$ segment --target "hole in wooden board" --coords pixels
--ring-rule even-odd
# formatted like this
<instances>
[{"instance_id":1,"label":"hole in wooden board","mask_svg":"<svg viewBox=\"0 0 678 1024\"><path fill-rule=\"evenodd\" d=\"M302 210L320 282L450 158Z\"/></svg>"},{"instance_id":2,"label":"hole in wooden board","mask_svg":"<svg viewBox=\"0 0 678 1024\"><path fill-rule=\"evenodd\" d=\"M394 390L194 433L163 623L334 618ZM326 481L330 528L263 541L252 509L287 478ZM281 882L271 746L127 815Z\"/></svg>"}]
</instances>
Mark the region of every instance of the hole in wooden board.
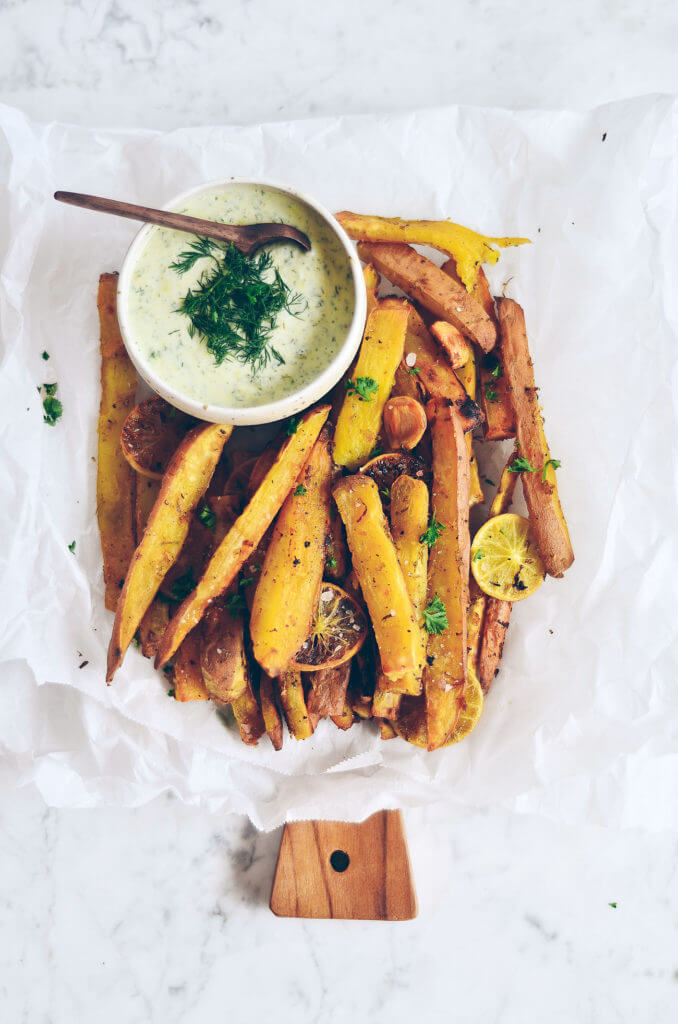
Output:
<instances>
[{"instance_id":1,"label":"hole in wooden board","mask_svg":"<svg viewBox=\"0 0 678 1024\"><path fill-rule=\"evenodd\" d=\"M339 873L344 872L348 867L350 863L350 856L344 851L338 849L333 851L330 857L330 863L332 868Z\"/></svg>"}]
</instances>

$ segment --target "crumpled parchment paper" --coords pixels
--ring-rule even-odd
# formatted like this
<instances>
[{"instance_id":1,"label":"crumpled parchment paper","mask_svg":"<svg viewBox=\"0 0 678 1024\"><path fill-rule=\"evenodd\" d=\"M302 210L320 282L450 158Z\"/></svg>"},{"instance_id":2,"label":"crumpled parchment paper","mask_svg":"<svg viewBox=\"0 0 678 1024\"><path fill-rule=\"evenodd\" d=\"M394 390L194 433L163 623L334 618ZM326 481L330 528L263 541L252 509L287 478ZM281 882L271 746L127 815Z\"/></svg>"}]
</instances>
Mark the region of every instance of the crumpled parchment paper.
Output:
<instances>
[{"instance_id":1,"label":"crumpled parchment paper","mask_svg":"<svg viewBox=\"0 0 678 1024\"><path fill-rule=\"evenodd\" d=\"M56 124L39 125L9 107L0 107L0 195L2 368L0 374L0 597L0 740L4 780L35 785L51 805L140 804L169 789L188 802L247 814L262 829L302 816L359 819L381 807L409 806L441 798L473 805L497 803L566 821L668 827L678 818L678 501L677 497L678 103L667 97L648 97L602 107L586 114L447 108L404 115L330 119L242 128L209 127L167 133L93 130ZM165 681L132 649L111 688L104 685L105 652L113 617L103 609L100 547L95 519L95 432L99 395L97 276L118 267L136 228L131 223L62 206L51 197L61 187L158 206L194 184L231 175L278 179L307 190L333 209L455 220L495 235L529 235L533 245L505 252L490 274L495 293L506 292L524 305L552 455L563 461L558 480L577 558L570 572L515 609L503 662L480 723L469 741L429 755L396 740L382 743L369 725L342 733L323 721L312 739L274 753L266 739L249 750L209 705L180 705L167 698ZM44 425L37 385L56 380L65 414L55 427ZM496 480L502 454L479 446L486 477Z\"/></svg>"}]
</instances>

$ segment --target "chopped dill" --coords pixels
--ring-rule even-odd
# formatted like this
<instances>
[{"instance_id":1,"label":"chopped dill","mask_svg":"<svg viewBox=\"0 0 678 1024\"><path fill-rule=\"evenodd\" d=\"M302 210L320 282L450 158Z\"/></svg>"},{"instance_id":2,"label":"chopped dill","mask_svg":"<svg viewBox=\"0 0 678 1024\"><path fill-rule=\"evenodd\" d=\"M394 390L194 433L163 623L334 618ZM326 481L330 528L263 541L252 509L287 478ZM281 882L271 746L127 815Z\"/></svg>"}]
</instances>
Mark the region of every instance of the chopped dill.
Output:
<instances>
[{"instance_id":1,"label":"chopped dill","mask_svg":"<svg viewBox=\"0 0 678 1024\"><path fill-rule=\"evenodd\" d=\"M199 260L209 260L196 285L186 293L177 310L189 319L188 333L192 337L198 336L213 356L217 365L232 359L250 365L253 375L267 365L273 357L281 365L286 361L269 340L281 311L297 317L307 308L306 300L298 293L293 293L284 282L269 253L264 251L249 259L231 243L225 244L207 238L197 237L169 268L182 275L192 269Z\"/></svg>"}]
</instances>

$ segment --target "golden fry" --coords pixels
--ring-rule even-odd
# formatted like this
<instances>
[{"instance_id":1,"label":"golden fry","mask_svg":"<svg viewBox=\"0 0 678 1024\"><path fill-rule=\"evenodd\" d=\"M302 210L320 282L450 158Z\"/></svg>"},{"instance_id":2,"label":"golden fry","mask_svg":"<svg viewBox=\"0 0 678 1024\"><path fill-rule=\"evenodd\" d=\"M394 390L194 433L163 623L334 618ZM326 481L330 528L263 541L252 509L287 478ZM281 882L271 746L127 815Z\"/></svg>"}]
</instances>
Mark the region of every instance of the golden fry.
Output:
<instances>
[{"instance_id":1,"label":"golden fry","mask_svg":"<svg viewBox=\"0 0 678 1024\"><path fill-rule=\"evenodd\" d=\"M134 499L135 473L125 459L120 446L120 436L126 417L133 405L137 382L135 371L122 342L117 317L117 274L104 274L100 276L97 303L100 323L101 393L98 427L97 486L97 514L103 559L103 572L105 587L105 608L115 611L131 558L134 552Z\"/></svg>"}]
</instances>

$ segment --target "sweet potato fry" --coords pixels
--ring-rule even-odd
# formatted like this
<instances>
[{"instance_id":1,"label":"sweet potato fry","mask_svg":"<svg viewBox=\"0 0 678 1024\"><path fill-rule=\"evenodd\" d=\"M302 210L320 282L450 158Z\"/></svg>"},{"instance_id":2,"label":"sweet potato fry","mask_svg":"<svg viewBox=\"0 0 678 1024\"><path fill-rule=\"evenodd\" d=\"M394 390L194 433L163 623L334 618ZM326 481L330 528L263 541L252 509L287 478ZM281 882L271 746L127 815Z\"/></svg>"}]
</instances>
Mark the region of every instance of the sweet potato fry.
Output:
<instances>
[{"instance_id":1,"label":"sweet potato fry","mask_svg":"<svg viewBox=\"0 0 678 1024\"><path fill-rule=\"evenodd\" d=\"M309 716L304 693L301 673L290 669L277 679L281 704L284 712L288 727L292 736L298 740L309 738L314 730Z\"/></svg>"},{"instance_id":2,"label":"sweet potato fry","mask_svg":"<svg viewBox=\"0 0 678 1024\"><path fill-rule=\"evenodd\" d=\"M273 686L273 682L267 674L262 672L260 680L259 700L265 728L273 746L276 751L282 749L283 737L282 720L275 701Z\"/></svg>"},{"instance_id":3,"label":"sweet potato fry","mask_svg":"<svg viewBox=\"0 0 678 1024\"><path fill-rule=\"evenodd\" d=\"M331 502L327 531L325 539L325 575L333 580L341 580L346 575L348 566L348 553L343 525L335 505Z\"/></svg>"},{"instance_id":4,"label":"sweet potato fry","mask_svg":"<svg viewBox=\"0 0 678 1024\"><path fill-rule=\"evenodd\" d=\"M486 440L499 440L515 437L514 415L502 366L501 338L498 337L494 350L478 357L480 383L478 399L480 403L485 417L484 436ZM482 306L490 318L496 323L495 306L483 268L479 268L478 277L472 293L474 297ZM448 260L441 269L456 280L460 281L454 260Z\"/></svg>"},{"instance_id":5,"label":"sweet potato fry","mask_svg":"<svg viewBox=\"0 0 678 1024\"><path fill-rule=\"evenodd\" d=\"M225 705L231 703L242 695L246 688L248 676L247 663L244 642L244 626L242 613L233 614L224 602L217 601L207 609L201 624L201 629L189 635L200 637L200 664L203 678L210 697L220 704Z\"/></svg>"},{"instance_id":6,"label":"sweet potato fry","mask_svg":"<svg viewBox=\"0 0 678 1024\"><path fill-rule=\"evenodd\" d=\"M406 583L384 516L377 486L366 474L342 478L335 486L333 494L346 528L348 544L353 558L353 564L373 625L382 663L383 672L394 681L409 672L421 672L421 657L419 628Z\"/></svg>"},{"instance_id":7,"label":"sweet potato fry","mask_svg":"<svg viewBox=\"0 0 678 1024\"><path fill-rule=\"evenodd\" d=\"M368 263L363 268L363 276L365 281L367 297L367 317L378 304L377 295L380 284L379 275L373 265Z\"/></svg>"},{"instance_id":8,"label":"sweet potato fry","mask_svg":"<svg viewBox=\"0 0 678 1024\"><path fill-rule=\"evenodd\" d=\"M396 370L402 359L409 313L403 308L387 308L377 305L368 318L357 362L352 372L353 376L346 381L347 389L337 421L334 442L334 459L337 464L355 470L366 462L375 445L381 426L383 409L393 386Z\"/></svg>"},{"instance_id":9,"label":"sweet potato fry","mask_svg":"<svg viewBox=\"0 0 678 1024\"><path fill-rule=\"evenodd\" d=\"M395 738L397 734L394 727L390 722L383 720L379 721L380 733L380 738L383 740L387 740Z\"/></svg>"},{"instance_id":10,"label":"sweet potato fry","mask_svg":"<svg viewBox=\"0 0 678 1024\"><path fill-rule=\"evenodd\" d=\"M277 513L305 463L328 415L329 406L320 406L309 411L295 424L296 430L284 442L273 465L259 488L215 552L196 588L184 601L170 621L160 646L156 660L156 668L166 664L186 635L197 625L209 604L227 589L248 557L261 540L273 518Z\"/></svg>"},{"instance_id":11,"label":"sweet potato fry","mask_svg":"<svg viewBox=\"0 0 678 1024\"><path fill-rule=\"evenodd\" d=\"M311 689L307 699L308 713L320 717L328 717L334 715L341 715L345 706L346 695L351 669L351 662L348 661L334 668L322 669L310 674Z\"/></svg>"},{"instance_id":12,"label":"sweet potato fry","mask_svg":"<svg viewBox=\"0 0 678 1024\"><path fill-rule=\"evenodd\" d=\"M399 709L403 694L389 689L387 684L383 690L379 685L382 679L388 684L388 680L382 674L378 680L373 699L372 706L372 713L375 718L386 720L395 720L398 715Z\"/></svg>"},{"instance_id":13,"label":"sweet potato fry","mask_svg":"<svg viewBox=\"0 0 678 1024\"><path fill-rule=\"evenodd\" d=\"M174 665L174 678L175 700L182 702L209 699L209 695L204 683L200 667L200 649L199 638L193 636L187 637L177 652Z\"/></svg>"},{"instance_id":14,"label":"sweet potato fry","mask_svg":"<svg viewBox=\"0 0 678 1024\"><path fill-rule=\"evenodd\" d=\"M347 700L341 715L334 715L330 716L334 724L341 730L346 730L352 727L356 719L352 709Z\"/></svg>"},{"instance_id":15,"label":"sweet potato fry","mask_svg":"<svg viewBox=\"0 0 678 1024\"><path fill-rule=\"evenodd\" d=\"M408 594L412 603L419 629L422 672L426 648L427 635L423 627L423 610L426 603L427 582L428 549L421 539L427 528L429 515L429 499L428 488L423 481L404 475L397 478L391 488L390 497L390 525L399 563L403 573ZM378 678L375 694L375 716L390 718L397 709L397 701L391 700L389 713L380 713L379 709L387 703L381 696L387 690L415 695L422 691L421 673L409 673L393 682L381 673Z\"/></svg>"},{"instance_id":16,"label":"sweet potato fry","mask_svg":"<svg viewBox=\"0 0 678 1024\"><path fill-rule=\"evenodd\" d=\"M323 433L313 447L310 457L297 479L297 487L289 493L275 522L263 565L257 582L250 619L250 634L255 659L270 676L277 677L282 673L309 634L317 607L325 562L325 540L329 516L332 463L327 435Z\"/></svg>"},{"instance_id":17,"label":"sweet potato fry","mask_svg":"<svg viewBox=\"0 0 678 1024\"><path fill-rule=\"evenodd\" d=\"M483 693L487 693L492 682L499 670L499 663L502 655L504 643L510 622L512 603L507 601L501 601L490 597L487 601L483 626L482 637L478 660L478 677Z\"/></svg>"},{"instance_id":18,"label":"sweet potato fry","mask_svg":"<svg viewBox=\"0 0 678 1024\"><path fill-rule=\"evenodd\" d=\"M207 487L232 427L211 424L196 427L186 436L173 457L161 485L158 497L148 520L147 527L130 564L118 604L108 653L107 680L111 681L146 611L157 592L163 579L176 560L188 533L193 511ZM177 649L180 641L172 649L172 655Z\"/></svg>"},{"instance_id":19,"label":"sweet potato fry","mask_svg":"<svg viewBox=\"0 0 678 1024\"><path fill-rule=\"evenodd\" d=\"M487 597L480 589L472 575L469 582L470 590L470 597L467 618L467 666L477 674L477 670L487 598Z\"/></svg>"},{"instance_id":20,"label":"sweet potato fry","mask_svg":"<svg viewBox=\"0 0 678 1024\"><path fill-rule=\"evenodd\" d=\"M440 633L431 632L428 639L424 672L428 748L432 750L442 746L453 732L463 702L467 676L467 616L470 545L468 528L469 488L469 463L468 452L460 420L451 407L432 402L433 470L432 505L444 529L430 550L427 597L429 605L437 599L444 607L448 624Z\"/></svg>"},{"instance_id":21,"label":"sweet potato fry","mask_svg":"<svg viewBox=\"0 0 678 1024\"><path fill-rule=\"evenodd\" d=\"M247 681L245 689L241 695L232 702L232 710L237 723L242 741L248 745L256 745L259 739L265 733L265 723L258 703L252 688L248 670Z\"/></svg>"},{"instance_id":22,"label":"sweet potato fry","mask_svg":"<svg viewBox=\"0 0 678 1024\"><path fill-rule=\"evenodd\" d=\"M487 692L492 681L498 672L505 638L508 628L512 611L512 603L485 596L471 579L473 597L469 613L469 652L470 658L473 638L473 666L476 670L483 693ZM516 457L515 451L510 457L502 473L498 488L490 508L488 518L504 514L509 510L519 474L511 472L511 467ZM479 632L471 637L471 629L472 615L476 609L481 610L480 614L482 619Z\"/></svg>"},{"instance_id":23,"label":"sweet potato fry","mask_svg":"<svg viewBox=\"0 0 678 1024\"><path fill-rule=\"evenodd\" d=\"M532 471L521 473L525 498L536 543L546 570L551 576L561 577L574 560L574 556L567 527L558 494L555 472L544 433L543 424L528 345L523 310L514 300L502 298L497 301L504 359L504 368L515 416L519 455L530 463Z\"/></svg>"},{"instance_id":24,"label":"sweet potato fry","mask_svg":"<svg viewBox=\"0 0 678 1024\"><path fill-rule=\"evenodd\" d=\"M100 324L101 377L101 394L98 424L97 486L97 514L103 559L103 572L105 588L105 608L115 611L130 561L134 552L134 497L135 473L125 459L120 446L120 434L127 415L133 406L137 382L135 371L123 345L118 324L116 298L118 274L104 274L100 276L97 302Z\"/></svg>"},{"instance_id":25,"label":"sweet potato fry","mask_svg":"<svg viewBox=\"0 0 678 1024\"><path fill-rule=\"evenodd\" d=\"M356 240L399 243L411 243L429 246L454 257L465 285L470 291L474 284L481 263L495 264L500 254L494 246L501 248L529 243L529 239L485 236L461 225L448 221L410 220L361 215L346 211L334 215L349 236Z\"/></svg>"},{"instance_id":26,"label":"sweet potato fry","mask_svg":"<svg viewBox=\"0 0 678 1024\"><path fill-rule=\"evenodd\" d=\"M157 652L157 646L169 620L169 607L166 601L158 596L154 598L139 624L138 634L143 657L154 658ZM147 522L160 490L160 480L138 475L135 490L135 534L137 543L141 540Z\"/></svg>"},{"instance_id":27,"label":"sweet potato fry","mask_svg":"<svg viewBox=\"0 0 678 1024\"><path fill-rule=\"evenodd\" d=\"M462 383L430 334L419 314L410 303L400 299L388 298L382 301L381 306L388 308L397 306L406 308L409 316L405 342L406 361L414 359L413 365L407 368L415 370L417 383L434 399L442 399L454 405L462 418L465 431L469 431L482 421L482 412L476 404L468 395Z\"/></svg>"},{"instance_id":28,"label":"sweet potato fry","mask_svg":"<svg viewBox=\"0 0 678 1024\"><path fill-rule=\"evenodd\" d=\"M372 263L380 273L433 313L436 318L451 323L485 352L490 351L495 345L497 333L495 325L477 301L460 285L441 270L436 264L407 245L380 243L359 243L358 250L361 259Z\"/></svg>"}]
</instances>

